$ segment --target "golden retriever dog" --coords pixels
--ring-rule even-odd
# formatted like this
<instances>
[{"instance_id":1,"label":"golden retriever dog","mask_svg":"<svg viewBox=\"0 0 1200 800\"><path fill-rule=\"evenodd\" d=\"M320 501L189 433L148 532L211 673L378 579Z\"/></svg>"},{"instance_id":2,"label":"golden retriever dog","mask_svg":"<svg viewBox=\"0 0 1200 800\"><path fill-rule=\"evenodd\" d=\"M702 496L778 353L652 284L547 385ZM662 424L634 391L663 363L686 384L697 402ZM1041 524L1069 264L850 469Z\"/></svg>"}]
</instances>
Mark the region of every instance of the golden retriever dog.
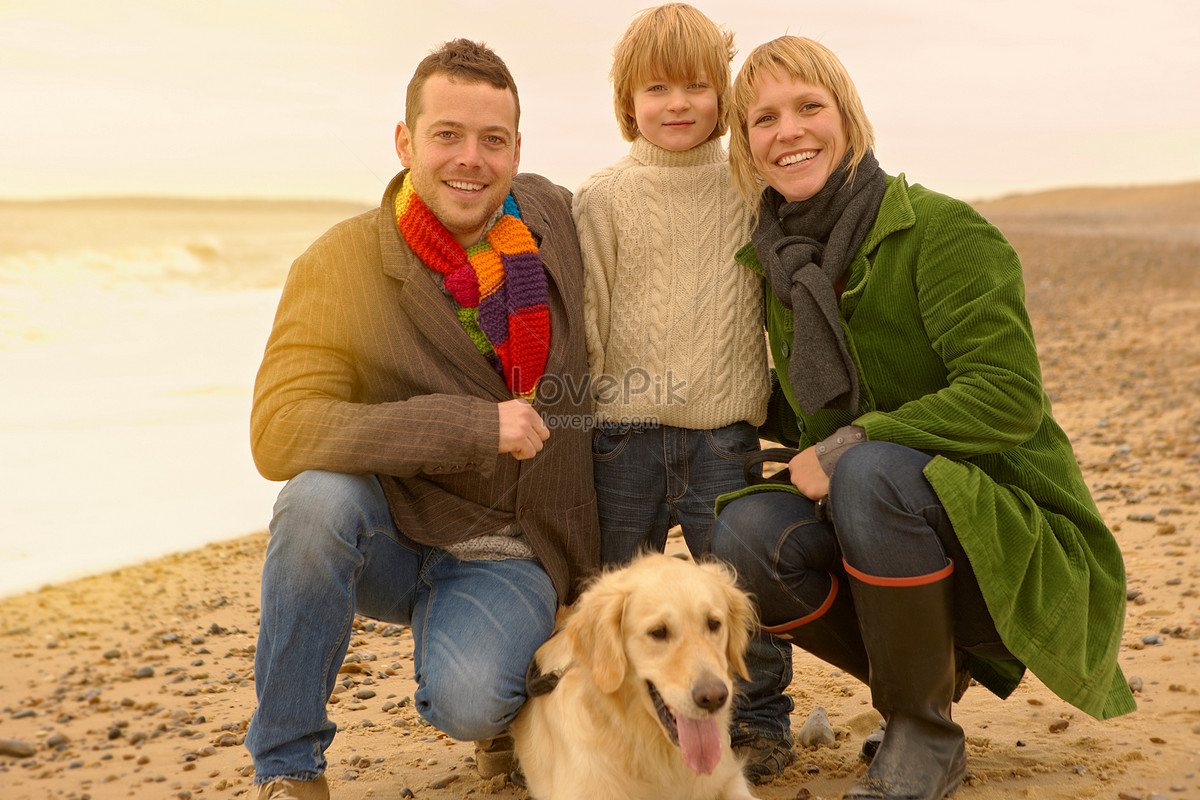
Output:
<instances>
[{"instance_id":1,"label":"golden retriever dog","mask_svg":"<svg viewBox=\"0 0 1200 800\"><path fill-rule=\"evenodd\" d=\"M533 800L753 800L739 762L730 749L729 725L733 695L733 672L746 676L744 655L756 617L747 596L735 586L732 570L718 563L696 563L660 554L645 554L626 567L606 572L594 581L567 612L558 633L537 651L531 670L531 686L548 682L554 686L542 695L535 688L512 727L517 755Z\"/></svg>"}]
</instances>

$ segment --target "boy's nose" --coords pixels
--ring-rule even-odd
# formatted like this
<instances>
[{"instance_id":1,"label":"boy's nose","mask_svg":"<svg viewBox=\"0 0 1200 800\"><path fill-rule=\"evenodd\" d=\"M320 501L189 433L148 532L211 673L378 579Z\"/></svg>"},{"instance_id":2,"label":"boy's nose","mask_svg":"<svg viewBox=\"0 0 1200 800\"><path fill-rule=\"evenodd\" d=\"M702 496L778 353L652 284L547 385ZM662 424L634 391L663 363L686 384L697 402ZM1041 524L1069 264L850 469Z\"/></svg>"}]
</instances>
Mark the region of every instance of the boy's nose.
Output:
<instances>
[{"instance_id":1,"label":"boy's nose","mask_svg":"<svg viewBox=\"0 0 1200 800\"><path fill-rule=\"evenodd\" d=\"M676 110L685 109L690 105L688 97L686 92L681 90L673 90L670 95L668 100L669 108Z\"/></svg>"}]
</instances>

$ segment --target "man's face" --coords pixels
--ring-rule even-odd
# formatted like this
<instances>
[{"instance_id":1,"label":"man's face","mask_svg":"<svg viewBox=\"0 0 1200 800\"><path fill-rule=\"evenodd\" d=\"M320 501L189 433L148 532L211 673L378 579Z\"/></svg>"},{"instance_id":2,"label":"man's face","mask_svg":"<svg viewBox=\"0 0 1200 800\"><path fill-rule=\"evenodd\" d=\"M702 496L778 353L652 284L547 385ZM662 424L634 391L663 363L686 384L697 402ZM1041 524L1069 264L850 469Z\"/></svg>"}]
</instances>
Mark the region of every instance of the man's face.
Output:
<instances>
[{"instance_id":1,"label":"man's face","mask_svg":"<svg viewBox=\"0 0 1200 800\"><path fill-rule=\"evenodd\" d=\"M435 74L422 86L420 110L411 130L403 121L396 128L396 147L402 164L409 168L415 191L426 205L461 245L468 247L481 240L486 223L508 194L519 164L520 137L516 129L516 102L511 92L485 83L457 82L444 75Z\"/></svg>"}]
</instances>

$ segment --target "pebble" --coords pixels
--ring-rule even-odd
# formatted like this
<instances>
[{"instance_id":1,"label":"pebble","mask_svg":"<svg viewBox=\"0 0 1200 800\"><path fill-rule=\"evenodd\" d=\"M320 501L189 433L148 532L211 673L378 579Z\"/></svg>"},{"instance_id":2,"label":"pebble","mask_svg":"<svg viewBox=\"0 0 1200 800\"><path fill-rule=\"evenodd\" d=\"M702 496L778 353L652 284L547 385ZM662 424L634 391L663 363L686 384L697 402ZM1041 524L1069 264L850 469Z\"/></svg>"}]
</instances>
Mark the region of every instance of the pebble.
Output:
<instances>
[{"instance_id":1,"label":"pebble","mask_svg":"<svg viewBox=\"0 0 1200 800\"><path fill-rule=\"evenodd\" d=\"M0 755L21 758L32 756L36 753L36 747L30 743L19 740L5 739L0 739Z\"/></svg>"},{"instance_id":2,"label":"pebble","mask_svg":"<svg viewBox=\"0 0 1200 800\"><path fill-rule=\"evenodd\" d=\"M1150 646L1162 644L1162 637L1158 634L1153 634L1142 637L1141 642L1146 645Z\"/></svg>"},{"instance_id":3,"label":"pebble","mask_svg":"<svg viewBox=\"0 0 1200 800\"><path fill-rule=\"evenodd\" d=\"M1128 679L1128 684L1131 691L1135 693L1140 693L1143 689L1143 679L1138 676L1133 676Z\"/></svg>"},{"instance_id":4,"label":"pebble","mask_svg":"<svg viewBox=\"0 0 1200 800\"><path fill-rule=\"evenodd\" d=\"M865 737L859 755L859 759L869 764L873 759L879 748L882 743L885 733L884 728L880 727L873 731Z\"/></svg>"},{"instance_id":5,"label":"pebble","mask_svg":"<svg viewBox=\"0 0 1200 800\"><path fill-rule=\"evenodd\" d=\"M836 742L836 738L828 719L827 710L822 706L816 706L809 715L796 736L796 743L803 747L817 747L821 745L832 748Z\"/></svg>"},{"instance_id":6,"label":"pebble","mask_svg":"<svg viewBox=\"0 0 1200 800\"><path fill-rule=\"evenodd\" d=\"M429 787L433 789L442 789L448 787L462 776L460 773L452 772L437 778L430 782Z\"/></svg>"}]
</instances>

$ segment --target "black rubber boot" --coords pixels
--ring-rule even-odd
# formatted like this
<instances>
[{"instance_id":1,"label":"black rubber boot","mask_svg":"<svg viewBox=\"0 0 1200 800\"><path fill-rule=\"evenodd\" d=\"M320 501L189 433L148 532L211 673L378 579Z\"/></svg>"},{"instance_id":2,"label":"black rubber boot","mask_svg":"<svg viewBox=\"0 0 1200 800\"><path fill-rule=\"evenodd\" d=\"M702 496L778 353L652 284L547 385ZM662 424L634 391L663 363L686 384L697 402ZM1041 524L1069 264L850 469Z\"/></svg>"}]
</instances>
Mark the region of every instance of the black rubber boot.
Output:
<instances>
[{"instance_id":1,"label":"black rubber boot","mask_svg":"<svg viewBox=\"0 0 1200 800\"><path fill-rule=\"evenodd\" d=\"M869 576L853 570L850 582L858 615L863 621L863 638L870 664L870 685L874 707L887 719L885 735L865 774L843 797L858 800L939 800L959 786L966 775L965 740L962 728L951 720L951 708L956 689L952 564L940 572L901 581Z\"/></svg>"},{"instance_id":2,"label":"black rubber boot","mask_svg":"<svg viewBox=\"0 0 1200 800\"><path fill-rule=\"evenodd\" d=\"M829 595L822 607L808 616L775 625L762 625L764 630L799 647L865 683L869 680L869 660L859 629L859 621L849 587L843 586L836 575L831 574L831 587Z\"/></svg>"}]
</instances>

